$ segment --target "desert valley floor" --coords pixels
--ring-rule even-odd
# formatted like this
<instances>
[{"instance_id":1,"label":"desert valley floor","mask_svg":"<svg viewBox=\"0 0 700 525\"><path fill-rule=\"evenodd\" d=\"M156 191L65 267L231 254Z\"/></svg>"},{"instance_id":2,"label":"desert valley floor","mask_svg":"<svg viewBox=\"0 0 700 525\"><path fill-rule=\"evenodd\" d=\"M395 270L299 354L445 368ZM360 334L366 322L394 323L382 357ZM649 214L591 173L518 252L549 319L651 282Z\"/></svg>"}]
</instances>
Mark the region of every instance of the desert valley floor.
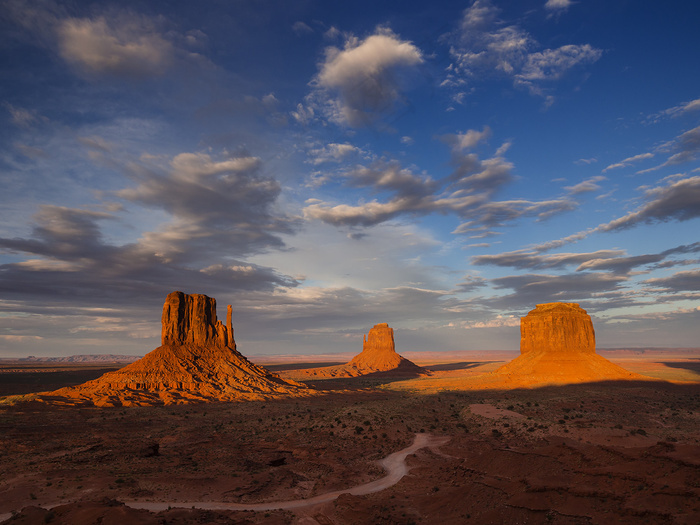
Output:
<instances>
[{"instance_id":1,"label":"desert valley floor","mask_svg":"<svg viewBox=\"0 0 700 525\"><path fill-rule=\"evenodd\" d=\"M457 390L470 377L494 369L517 354L469 354L410 358L433 374L409 379L378 375L306 381L322 394L304 398L124 408L64 407L35 402L12 403L14 395L57 388L90 380L116 365L52 365L0 362L0 396L8 396L0 406L0 519L8 523L133 524L228 523L232 524L461 523L700 523L700 353L696 352L602 352L606 357L632 371L656 378L660 381L618 381L512 390ZM386 489L366 495L343 494L333 501L285 510L220 510L228 503L286 502L344 490L384 477L379 460L412 444L417 434L443 438L437 446L419 448L407 456L408 474ZM269 369L293 379L297 369L331 364L262 362ZM160 502L165 510L149 511L137 507Z\"/></svg>"}]
</instances>

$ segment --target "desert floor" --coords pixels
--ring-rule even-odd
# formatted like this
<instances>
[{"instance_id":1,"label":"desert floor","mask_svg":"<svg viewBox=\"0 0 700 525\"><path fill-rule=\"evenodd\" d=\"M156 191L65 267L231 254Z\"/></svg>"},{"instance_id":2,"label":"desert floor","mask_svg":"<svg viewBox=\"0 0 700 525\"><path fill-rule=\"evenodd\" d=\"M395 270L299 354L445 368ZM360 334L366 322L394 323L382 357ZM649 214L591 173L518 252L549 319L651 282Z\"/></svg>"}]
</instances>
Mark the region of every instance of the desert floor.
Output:
<instances>
[{"instance_id":1,"label":"desert floor","mask_svg":"<svg viewBox=\"0 0 700 525\"><path fill-rule=\"evenodd\" d=\"M504 362L484 354L413 360L435 371L428 377L401 379L383 376L309 382L325 393L311 398L245 402L122 408L56 407L33 402L0 404L0 519L12 523L131 523L340 524L479 523L700 523L700 353L600 353L627 368L665 381L596 383L504 391L445 391ZM446 439L438 446L420 448L406 458L409 473L387 489L367 495L343 494L334 501L287 510L243 511L178 508L177 502L240 503L250 504L305 499L371 482L386 475L378 461L412 444L417 433ZM106 366L30 369L2 364L0 395L18 394L82 382L103 372ZM131 502L165 502L172 508L156 512L124 506ZM300 364L275 362L268 367L290 376Z\"/></svg>"}]
</instances>

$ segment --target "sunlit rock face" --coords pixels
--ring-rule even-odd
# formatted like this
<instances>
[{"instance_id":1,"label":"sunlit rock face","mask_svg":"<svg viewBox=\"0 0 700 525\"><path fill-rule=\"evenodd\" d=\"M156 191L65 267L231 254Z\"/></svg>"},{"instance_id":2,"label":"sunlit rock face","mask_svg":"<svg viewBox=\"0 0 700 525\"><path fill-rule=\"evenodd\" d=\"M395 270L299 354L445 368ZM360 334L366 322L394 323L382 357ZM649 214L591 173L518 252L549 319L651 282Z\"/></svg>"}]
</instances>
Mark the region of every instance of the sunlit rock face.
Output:
<instances>
[{"instance_id":1,"label":"sunlit rock face","mask_svg":"<svg viewBox=\"0 0 700 525\"><path fill-rule=\"evenodd\" d=\"M224 346L230 345L235 348L231 323L231 306L229 305L228 326L224 326L222 322L217 319L216 306L216 299L200 294L193 294L189 295L179 291L168 294L163 307L161 345L171 344L178 345L186 344Z\"/></svg>"},{"instance_id":2,"label":"sunlit rock face","mask_svg":"<svg viewBox=\"0 0 700 525\"><path fill-rule=\"evenodd\" d=\"M92 404L98 406L152 405L209 401L230 401L264 399L285 396L310 396L313 391L298 383L283 380L277 375L250 362L237 351L233 334L231 305L227 309L227 327L217 318L215 299L201 294L190 295L177 291L167 295L162 314L162 345L139 360L120 369L78 386L65 388L41 396L44 401L71 404Z\"/></svg>"},{"instance_id":3,"label":"sunlit rock face","mask_svg":"<svg viewBox=\"0 0 700 525\"><path fill-rule=\"evenodd\" d=\"M521 354L540 351L551 353L580 353L595 354L595 334L591 318L577 303L547 303L538 305L521 319L521 337L520 350Z\"/></svg>"},{"instance_id":4,"label":"sunlit rock face","mask_svg":"<svg viewBox=\"0 0 700 525\"><path fill-rule=\"evenodd\" d=\"M576 303L547 303L540 304L521 319L521 355L498 369L491 374L475 381L476 384L489 384L489 387L521 387L628 379L644 379L644 377L630 372L600 356L595 351L595 334L590 315Z\"/></svg>"},{"instance_id":5,"label":"sunlit rock face","mask_svg":"<svg viewBox=\"0 0 700 525\"><path fill-rule=\"evenodd\" d=\"M363 339L363 348L362 352L353 358L348 365L359 370L378 371L384 371L396 368L400 365L403 358L395 351L394 333L387 323L381 323L375 325Z\"/></svg>"},{"instance_id":6,"label":"sunlit rock face","mask_svg":"<svg viewBox=\"0 0 700 525\"><path fill-rule=\"evenodd\" d=\"M378 374L384 376L400 376L413 377L427 374L426 370L400 355L396 352L393 329L386 323L381 323L374 326L363 339L363 350L349 362L342 365L336 366L298 370L291 374L295 379L313 378L313 379L359 377L371 374ZM284 376L289 377L290 373Z\"/></svg>"}]
</instances>

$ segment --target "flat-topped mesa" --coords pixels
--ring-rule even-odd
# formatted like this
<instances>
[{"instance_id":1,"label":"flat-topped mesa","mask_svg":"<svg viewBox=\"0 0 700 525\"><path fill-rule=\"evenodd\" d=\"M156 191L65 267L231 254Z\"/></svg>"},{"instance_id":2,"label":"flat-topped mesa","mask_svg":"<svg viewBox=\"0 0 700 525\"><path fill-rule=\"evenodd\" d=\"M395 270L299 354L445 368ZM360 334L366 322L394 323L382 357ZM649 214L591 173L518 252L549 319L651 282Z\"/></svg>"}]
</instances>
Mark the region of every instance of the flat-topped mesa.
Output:
<instances>
[{"instance_id":1,"label":"flat-topped mesa","mask_svg":"<svg viewBox=\"0 0 700 525\"><path fill-rule=\"evenodd\" d=\"M580 383L613 380L645 379L644 377L630 372L595 353L595 335L591 318L577 303L548 303L539 304L521 320L521 355L475 382L479 387L492 388L536 387L547 385Z\"/></svg>"},{"instance_id":2,"label":"flat-topped mesa","mask_svg":"<svg viewBox=\"0 0 700 525\"><path fill-rule=\"evenodd\" d=\"M186 294L179 291L169 293L163 307L161 345L173 345L194 344L200 346L208 346L231 347L235 349L231 319L231 305L228 306L227 319L227 326L217 319L216 300L202 294Z\"/></svg>"},{"instance_id":3,"label":"flat-topped mesa","mask_svg":"<svg viewBox=\"0 0 700 525\"><path fill-rule=\"evenodd\" d=\"M536 305L535 309L530 311L525 317L521 318L521 336L520 351L522 355L532 352L542 352L550 354L595 354L595 334L591 318L577 303L546 303Z\"/></svg>"}]
</instances>

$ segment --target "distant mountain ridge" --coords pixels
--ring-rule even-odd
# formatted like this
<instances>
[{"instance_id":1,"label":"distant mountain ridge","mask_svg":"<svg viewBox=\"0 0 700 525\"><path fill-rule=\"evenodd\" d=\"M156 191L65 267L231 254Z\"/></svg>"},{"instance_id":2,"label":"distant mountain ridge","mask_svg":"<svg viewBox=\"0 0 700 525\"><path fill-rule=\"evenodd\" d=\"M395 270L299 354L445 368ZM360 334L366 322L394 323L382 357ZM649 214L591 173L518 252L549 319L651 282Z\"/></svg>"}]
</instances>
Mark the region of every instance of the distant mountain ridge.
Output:
<instances>
[{"instance_id":1,"label":"distant mountain ridge","mask_svg":"<svg viewBox=\"0 0 700 525\"><path fill-rule=\"evenodd\" d=\"M0 358L0 361L7 361L27 363L108 363L119 362L128 363L135 362L143 356L108 354L82 354L78 355L51 357L43 357L29 356L22 358Z\"/></svg>"}]
</instances>

